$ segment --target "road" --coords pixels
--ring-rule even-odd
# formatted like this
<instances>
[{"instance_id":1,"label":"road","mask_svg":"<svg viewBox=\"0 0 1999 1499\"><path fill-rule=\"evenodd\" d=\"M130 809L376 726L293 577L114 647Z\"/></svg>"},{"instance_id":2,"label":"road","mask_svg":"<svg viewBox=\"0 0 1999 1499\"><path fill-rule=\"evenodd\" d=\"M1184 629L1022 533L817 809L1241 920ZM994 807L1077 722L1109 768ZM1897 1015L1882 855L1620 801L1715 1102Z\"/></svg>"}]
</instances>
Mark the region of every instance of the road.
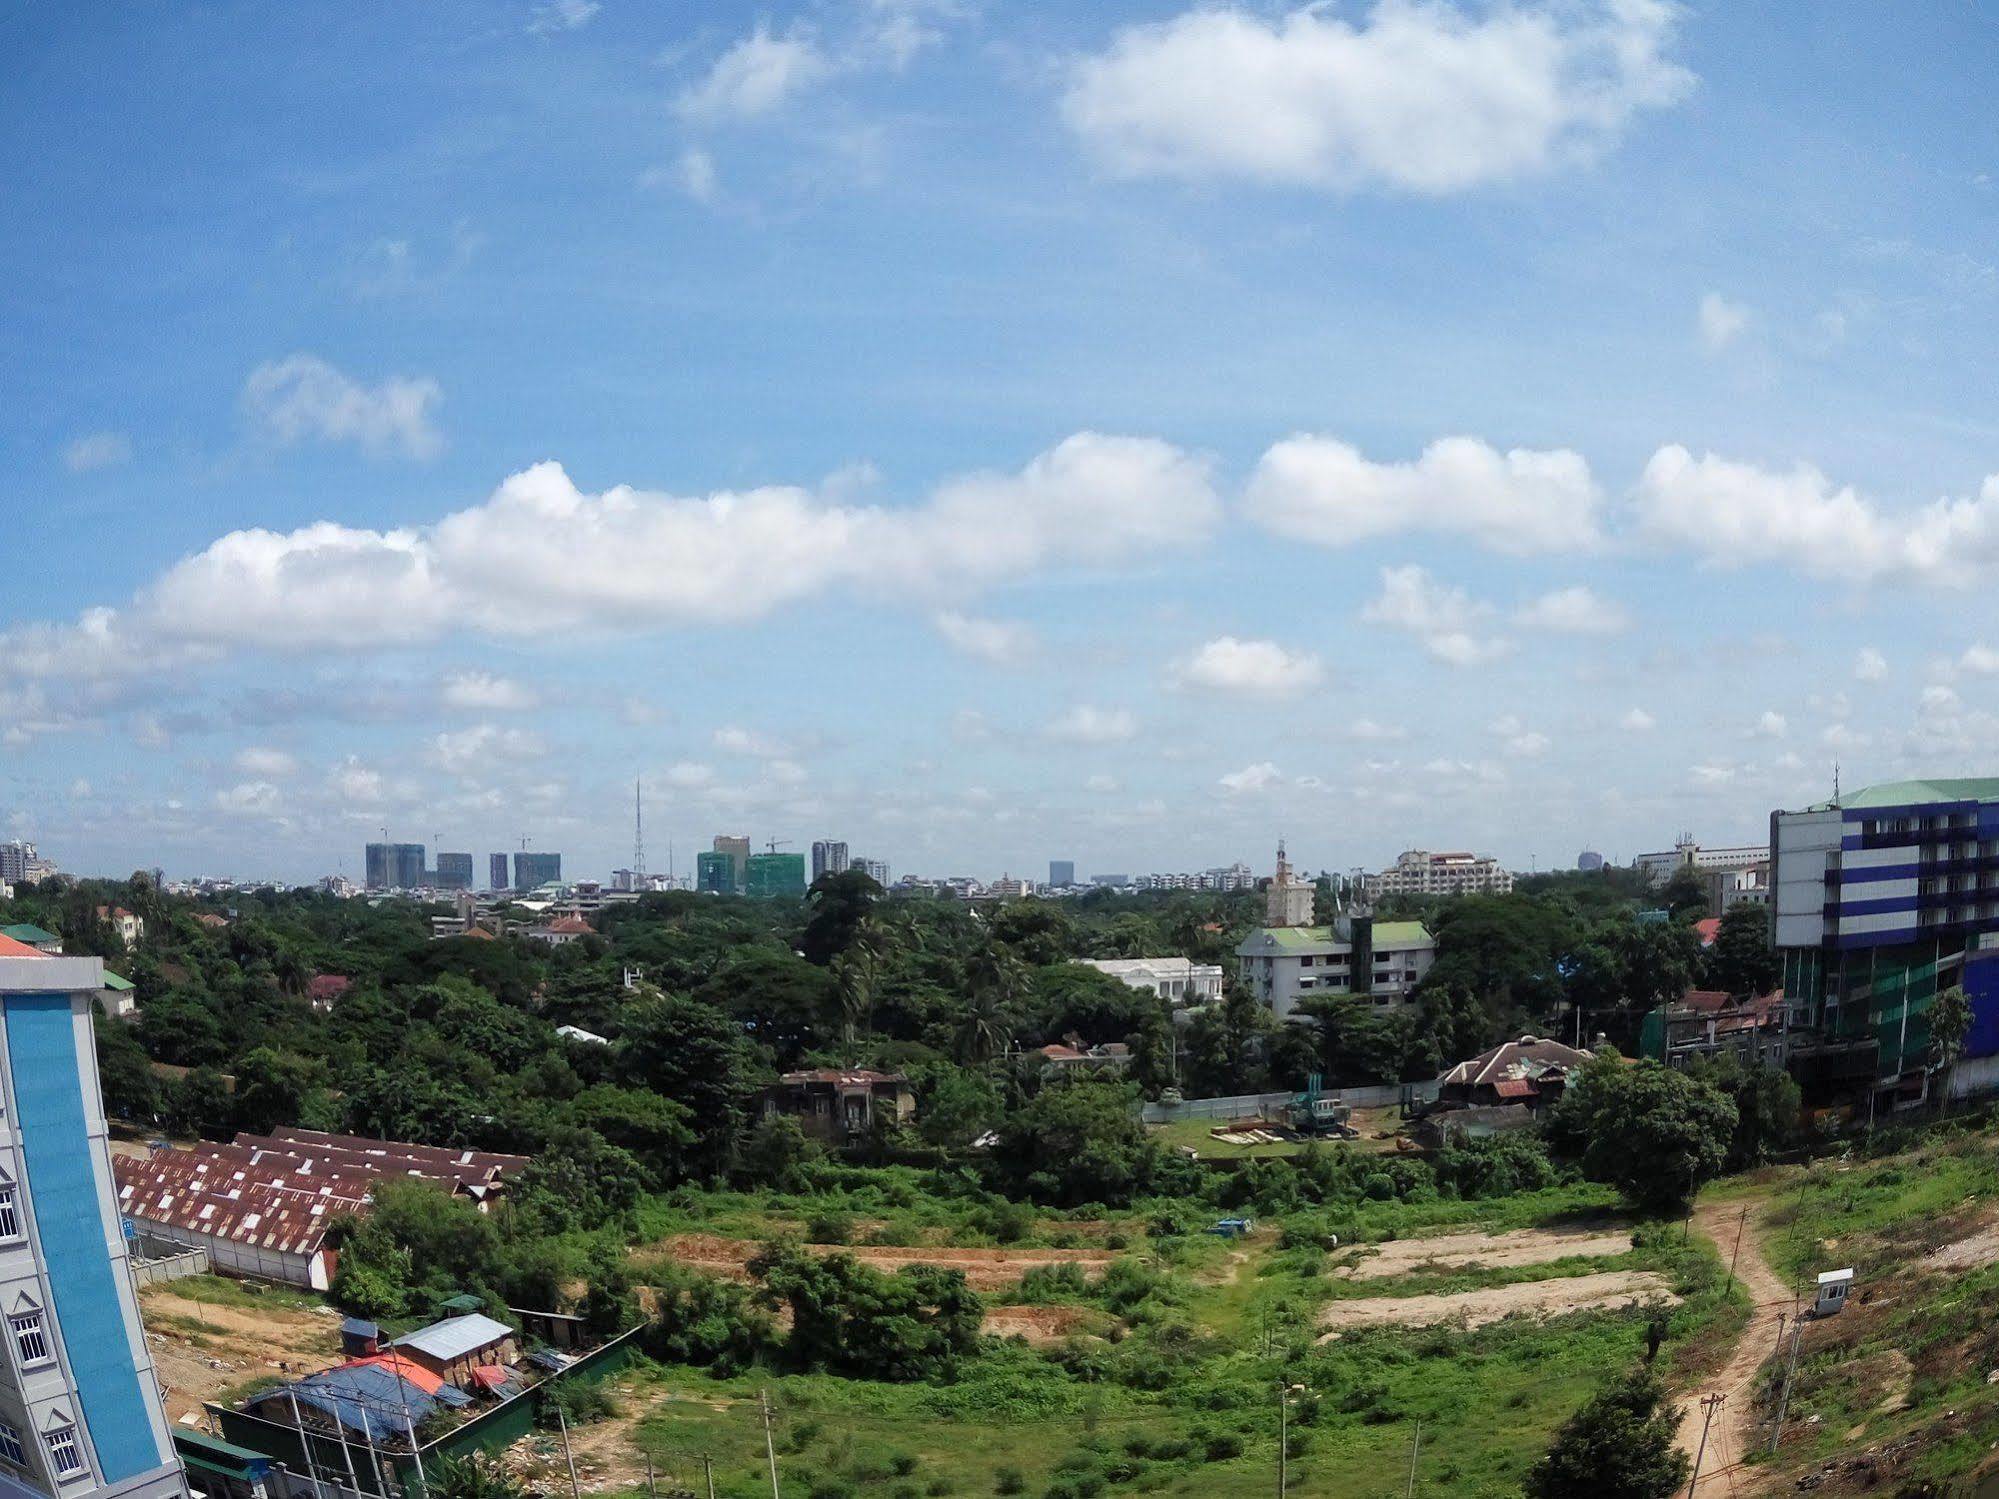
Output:
<instances>
[{"instance_id":1,"label":"road","mask_svg":"<svg viewBox=\"0 0 1999 1499\"><path fill-rule=\"evenodd\" d=\"M1725 1265L1735 1251L1739 1231L1741 1244L1734 1271L1753 1304L1752 1316L1723 1365L1687 1395L1677 1443L1692 1459L1700 1445L1704 1415L1699 1397L1719 1392L1725 1396L1708 1429L1700 1470L1689 1496L1747 1495L1757 1492L1762 1474L1738 1467L1742 1459L1759 1441L1768 1442L1768 1427L1758 1422L1754 1408L1755 1375L1777 1346L1779 1312L1789 1316L1794 1306L1792 1291L1767 1263L1755 1214L1763 1203L1734 1201L1696 1206L1693 1224L1716 1245Z\"/></svg>"}]
</instances>

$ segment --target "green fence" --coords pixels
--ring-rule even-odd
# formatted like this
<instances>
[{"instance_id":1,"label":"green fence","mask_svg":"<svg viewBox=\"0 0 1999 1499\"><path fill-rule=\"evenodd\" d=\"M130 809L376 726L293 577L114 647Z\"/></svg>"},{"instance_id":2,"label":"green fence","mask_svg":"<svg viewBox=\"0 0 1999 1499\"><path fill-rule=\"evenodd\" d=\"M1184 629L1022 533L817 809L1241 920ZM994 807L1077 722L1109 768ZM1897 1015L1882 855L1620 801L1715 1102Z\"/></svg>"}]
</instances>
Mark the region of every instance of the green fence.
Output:
<instances>
[{"instance_id":1,"label":"green fence","mask_svg":"<svg viewBox=\"0 0 1999 1499\"><path fill-rule=\"evenodd\" d=\"M316 1476L323 1483L381 1499L419 1490L419 1456L403 1451L369 1447L362 1442L315 1430L304 1434L298 1428L245 1412L208 1405L226 1441L269 1457L299 1479ZM533 1431L545 1394L566 1383L599 1381L627 1366L638 1353L641 1327L634 1327L528 1389L424 1444L419 1451L423 1466L476 1451L495 1452Z\"/></svg>"}]
</instances>

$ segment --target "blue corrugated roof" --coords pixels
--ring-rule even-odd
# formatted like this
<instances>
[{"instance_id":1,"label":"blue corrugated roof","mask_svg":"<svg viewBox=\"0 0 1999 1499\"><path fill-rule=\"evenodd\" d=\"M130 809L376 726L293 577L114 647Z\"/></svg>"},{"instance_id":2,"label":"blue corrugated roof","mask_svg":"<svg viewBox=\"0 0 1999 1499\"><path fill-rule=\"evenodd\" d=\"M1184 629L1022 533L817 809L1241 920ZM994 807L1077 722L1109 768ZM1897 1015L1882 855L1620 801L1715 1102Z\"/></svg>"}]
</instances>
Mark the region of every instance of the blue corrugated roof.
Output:
<instances>
[{"instance_id":1,"label":"blue corrugated roof","mask_svg":"<svg viewBox=\"0 0 1999 1499\"><path fill-rule=\"evenodd\" d=\"M344 1426L372 1440L391 1435L408 1435L436 1410L438 1402L413 1383L378 1365L356 1364L327 1370L273 1392L273 1396L296 1397L301 1406L309 1406L329 1415Z\"/></svg>"}]
</instances>

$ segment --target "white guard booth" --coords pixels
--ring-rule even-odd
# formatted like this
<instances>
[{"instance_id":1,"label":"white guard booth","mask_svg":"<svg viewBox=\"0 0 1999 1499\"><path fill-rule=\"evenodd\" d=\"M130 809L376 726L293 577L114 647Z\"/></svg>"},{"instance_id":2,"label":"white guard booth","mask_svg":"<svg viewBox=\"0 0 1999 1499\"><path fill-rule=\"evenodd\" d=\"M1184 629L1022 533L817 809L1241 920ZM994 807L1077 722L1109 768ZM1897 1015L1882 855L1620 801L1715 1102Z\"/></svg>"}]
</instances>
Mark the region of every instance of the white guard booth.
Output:
<instances>
[{"instance_id":1,"label":"white guard booth","mask_svg":"<svg viewBox=\"0 0 1999 1499\"><path fill-rule=\"evenodd\" d=\"M1851 1267L1822 1273L1817 1278L1817 1295L1813 1309L1814 1315L1820 1317L1834 1315L1844 1307L1855 1273Z\"/></svg>"}]
</instances>

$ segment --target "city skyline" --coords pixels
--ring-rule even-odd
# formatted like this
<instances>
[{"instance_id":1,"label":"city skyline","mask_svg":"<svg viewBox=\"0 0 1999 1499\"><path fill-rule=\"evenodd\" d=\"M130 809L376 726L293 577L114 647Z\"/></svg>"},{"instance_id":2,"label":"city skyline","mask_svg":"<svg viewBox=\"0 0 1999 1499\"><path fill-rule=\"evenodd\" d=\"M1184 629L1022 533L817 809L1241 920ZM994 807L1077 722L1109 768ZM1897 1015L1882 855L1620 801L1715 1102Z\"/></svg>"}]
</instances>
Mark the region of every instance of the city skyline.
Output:
<instances>
[{"instance_id":1,"label":"city skyline","mask_svg":"<svg viewBox=\"0 0 1999 1499\"><path fill-rule=\"evenodd\" d=\"M692 862L718 827L805 846L828 832L899 870L1184 869L1255 857L1281 831L1314 867L1383 866L1405 847L1471 848L1520 869L1666 846L1683 827L1719 844L1761 836L1768 813L1856 785L1960 765L1999 727L1999 634L1968 608L1999 556L1999 435L1978 392L1999 309L1999 200L1979 142L1946 125L1978 100L1995 42L1975 16L1829 4L1808 40L1770 16L1635 1L1521 8L1517 26L1451 4L1221 13L1174 3L1007 8L843 0L706 25L648 7L437 6L327 33L309 16L230 6L172 18L25 10L0 23L15 70L0 116L15 161L5 323L17 373L0 412L11 545L33 558L0 605L0 827L91 873L152 866L302 879L345 869L374 831L482 854L532 840L600 876L628 863L631 780L647 784L649 863ZM1218 55L1259 129L1204 108L1200 61ZM1325 104L1355 70L1405 85L1349 112ZM1474 48L1491 96L1444 85ZM1930 79L1921 98L1883 95L1885 77Z\"/></svg>"}]
</instances>

